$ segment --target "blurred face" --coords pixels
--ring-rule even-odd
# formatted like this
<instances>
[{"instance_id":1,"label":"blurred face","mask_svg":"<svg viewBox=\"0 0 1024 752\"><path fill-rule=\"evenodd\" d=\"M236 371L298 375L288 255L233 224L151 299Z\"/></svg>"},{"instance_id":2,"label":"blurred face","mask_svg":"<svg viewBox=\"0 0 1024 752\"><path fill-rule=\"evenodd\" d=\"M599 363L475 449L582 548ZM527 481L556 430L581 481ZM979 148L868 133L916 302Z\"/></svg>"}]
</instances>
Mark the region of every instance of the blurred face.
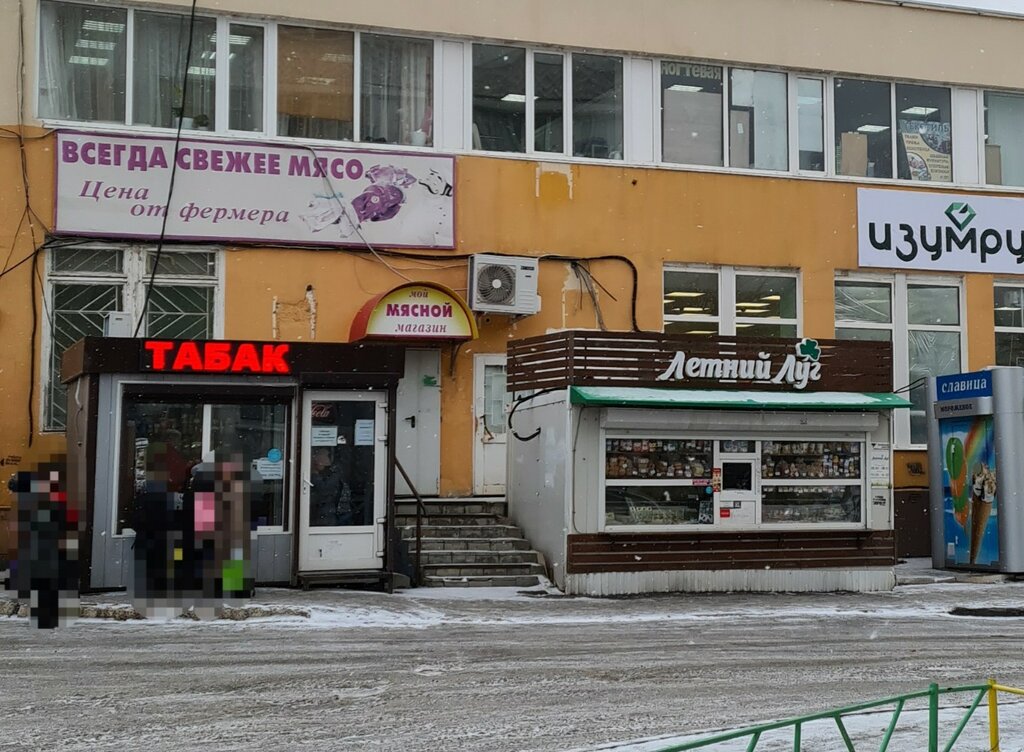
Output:
<instances>
[{"instance_id":1,"label":"blurred face","mask_svg":"<svg viewBox=\"0 0 1024 752\"><path fill-rule=\"evenodd\" d=\"M314 451L312 458L313 466L316 471L322 471L331 465L331 458L329 452L323 449L318 449Z\"/></svg>"}]
</instances>

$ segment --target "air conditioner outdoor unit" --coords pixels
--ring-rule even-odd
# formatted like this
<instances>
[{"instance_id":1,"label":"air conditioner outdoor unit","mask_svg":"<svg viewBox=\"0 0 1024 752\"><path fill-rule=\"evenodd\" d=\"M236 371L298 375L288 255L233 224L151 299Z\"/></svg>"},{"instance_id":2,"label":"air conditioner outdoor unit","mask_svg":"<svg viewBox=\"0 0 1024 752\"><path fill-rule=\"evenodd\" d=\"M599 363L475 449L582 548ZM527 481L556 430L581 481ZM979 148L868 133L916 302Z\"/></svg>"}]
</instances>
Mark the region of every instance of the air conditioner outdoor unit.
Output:
<instances>
[{"instance_id":1,"label":"air conditioner outdoor unit","mask_svg":"<svg viewBox=\"0 0 1024 752\"><path fill-rule=\"evenodd\" d=\"M537 258L476 254L470 257L468 286L470 306L474 311L523 315L535 314L539 311L540 301L537 294L538 262Z\"/></svg>"}]
</instances>

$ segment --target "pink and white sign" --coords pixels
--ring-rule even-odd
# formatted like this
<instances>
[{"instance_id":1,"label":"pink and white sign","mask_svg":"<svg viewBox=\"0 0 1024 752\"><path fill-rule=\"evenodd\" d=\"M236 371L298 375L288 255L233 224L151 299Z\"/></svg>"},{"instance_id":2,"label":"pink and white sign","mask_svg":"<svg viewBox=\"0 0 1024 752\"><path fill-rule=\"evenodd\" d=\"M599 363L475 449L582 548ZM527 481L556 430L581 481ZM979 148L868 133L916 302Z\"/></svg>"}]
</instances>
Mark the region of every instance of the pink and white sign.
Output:
<instances>
[{"instance_id":1,"label":"pink and white sign","mask_svg":"<svg viewBox=\"0 0 1024 752\"><path fill-rule=\"evenodd\" d=\"M351 246L454 248L454 157L439 155L182 138L175 155L174 139L62 131L57 134L57 185L55 233L107 237L158 238L166 211L167 239ZM178 163L171 202L167 201L173 163Z\"/></svg>"}]
</instances>

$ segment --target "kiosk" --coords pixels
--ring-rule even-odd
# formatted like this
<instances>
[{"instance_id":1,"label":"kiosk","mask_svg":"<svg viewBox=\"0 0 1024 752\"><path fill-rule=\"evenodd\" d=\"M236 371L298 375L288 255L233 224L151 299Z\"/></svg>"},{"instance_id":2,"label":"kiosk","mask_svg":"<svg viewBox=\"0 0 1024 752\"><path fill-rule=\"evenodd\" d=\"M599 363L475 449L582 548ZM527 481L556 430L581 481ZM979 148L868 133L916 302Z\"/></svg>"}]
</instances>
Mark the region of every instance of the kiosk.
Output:
<instances>
[{"instance_id":1,"label":"kiosk","mask_svg":"<svg viewBox=\"0 0 1024 752\"><path fill-rule=\"evenodd\" d=\"M392 540L395 417L392 409L404 362L403 347L391 345L220 341L185 341L90 337L79 341L64 354L61 379L68 385L68 489L81 499L86 521L82 590L123 588L130 582L132 562L132 509L149 473L161 472L172 492L183 488L190 469L216 452L240 455L261 490L251 501L252 562L256 583L305 584L311 582L390 584L397 543ZM320 497L336 490L329 501Z\"/></svg>"},{"instance_id":2,"label":"kiosk","mask_svg":"<svg viewBox=\"0 0 1024 752\"><path fill-rule=\"evenodd\" d=\"M891 410L911 404L892 392L890 343L569 331L511 342L509 346L509 389L515 392L508 465L510 513L546 558L555 582L568 592L601 595L677 590L692 591L766 590L770 591L881 590L893 588L895 559L891 481Z\"/></svg>"},{"instance_id":3,"label":"kiosk","mask_svg":"<svg viewBox=\"0 0 1024 752\"><path fill-rule=\"evenodd\" d=\"M1018 455L1024 443L1024 415L1020 412L1024 401L1024 367L994 367L989 370L937 377L929 380L929 443L931 533L933 566L939 568L1016 573L1024 572L1024 466Z\"/></svg>"}]
</instances>

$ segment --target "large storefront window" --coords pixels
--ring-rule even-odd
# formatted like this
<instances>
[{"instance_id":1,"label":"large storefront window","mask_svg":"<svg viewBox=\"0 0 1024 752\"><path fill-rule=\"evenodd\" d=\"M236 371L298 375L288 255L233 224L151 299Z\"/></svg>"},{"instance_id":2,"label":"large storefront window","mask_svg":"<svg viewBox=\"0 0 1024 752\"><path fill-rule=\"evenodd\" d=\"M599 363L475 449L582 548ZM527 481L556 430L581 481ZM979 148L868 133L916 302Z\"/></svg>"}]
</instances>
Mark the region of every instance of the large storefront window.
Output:
<instances>
[{"instance_id":1,"label":"large storefront window","mask_svg":"<svg viewBox=\"0 0 1024 752\"><path fill-rule=\"evenodd\" d=\"M168 128L176 128L180 117L184 122L183 126L209 129L216 119L216 69L217 45L216 20L208 18L196 18L193 31L191 63L187 70L188 81L186 87L183 66L188 46L189 18L182 15L143 12L137 11L134 15L135 44L132 61L134 77L133 104L133 123Z\"/></svg>"},{"instance_id":2,"label":"large storefront window","mask_svg":"<svg viewBox=\"0 0 1024 752\"><path fill-rule=\"evenodd\" d=\"M40 22L43 33L39 64L39 115L43 118L62 118L91 121L124 122L126 95L127 10L81 5L71 5L44 0L40 5Z\"/></svg>"},{"instance_id":3,"label":"large storefront window","mask_svg":"<svg viewBox=\"0 0 1024 752\"><path fill-rule=\"evenodd\" d=\"M894 353L906 354L894 358L894 390L909 389L909 397L914 406L908 411L896 411L894 419L897 446L921 446L927 442L927 394L926 381L928 377L956 373L961 370L962 331L959 284L916 281L900 273L889 278L842 278L835 281L835 307L836 335L837 339L893 341Z\"/></svg>"},{"instance_id":4,"label":"large storefront window","mask_svg":"<svg viewBox=\"0 0 1024 752\"><path fill-rule=\"evenodd\" d=\"M719 166L723 164L722 130L724 80L722 67L670 61L662 61L661 68L662 161L671 163Z\"/></svg>"},{"instance_id":5,"label":"large storefront window","mask_svg":"<svg viewBox=\"0 0 1024 752\"><path fill-rule=\"evenodd\" d=\"M352 33L321 29L281 26L278 30L278 135L337 140L351 140L353 136L353 53L354 41Z\"/></svg>"},{"instance_id":6,"label":"large storefront window","mask_svg":"<svg viewBox=\"0 0 1024 752\"><path fill-rule=\"evenodd\" d=\"M731 69L730 74L729 142L729 165L733 167L773 170L787 170L789 165L788 148L788 118L787 75L783 73L742 69Z\"/></svg>"},{"instance_id":7,"label":"large storefront window","mask_svg":"<svg viewBox=\"0 0 1024 752\"><path fill-rule=\"evenodd\" d=\"M175 517L193 512L194 506L186 501L198 465L217 456L218 461L239 461L253 483L250 514L253 527L282 527L285 523L286 464L283 454L287 447L288 405L256 401L232 404L205 404L186 401L179 397L159 398L140 396L128 398L124 404L120 438L120 461L116 533L157 523L171 527L189 522Z\"/></svg>"},{"instance_id":8,"label":"large storefront window","mask_svg":"<svg viewBox=\"0 0 1024 752\"><path fill-rule=\"evenodd\" d=\"M896 84L895 88L898 134L897 152L898 156L898 177L907 180L931 182L952 182L952 149L951 96L949 88L906 84Z\"/></svg>"},{"instance_id":9,"label":"large storefront window","mask_svg":"<svg viewBox=\"0 0 1024 752\"><path fill-rule=\"evenodd\" d=\"M766 270L757 274L753 270L728 267L712 270L695 270L666 267L664 274L664 292L663 309L666 333L709 336L732 335L756 337L794 337L798 335L798 276Z\"/></svg>"},{"instance_id":10,"label":"large storefront window","mask_svg":"<svg viewBox=\"0 0 1024 752\"><path fill-rule=\"evenodd\" d=\"M1016 285L996 285L994 289L994 312L996 359L996 365L1013 366L1024 365L1024 287Z\"/></svg>"},{"instance_id":11,"label":"large storefront window","mask_svg":"<svg viewBox=\"0 0 1024 752\"><path fill-rule=\"evenodd\" d=\"M892 177L892 125L890 83L884 82L837 78L833 85L834 106L836 173L840 175L887 178Z\"/></svg>"},{"instance_id":12,"label":"large storefront window","mask_svg":"<svg viewBox=\"0 0 1024 752\"><path fill-rule=\"evenodd\" d=\"M361 38L361 140L366 142L423 146L432 144L433 44L430 40L363 34Z\"/></svg>"},{"instance_id":13,"label":"large storefront window","mask_svg":"<svg viewBox=\"0 0 1024 752\"><path fill-rule=\"evenodd\" d=\"M806 440L699 439L680 437L630 437L605 438L605 528L657 525L683 525L727 527L757 527L784 524L859 524L863 520L864 442L855 440Z\"/></svg>"},{"instance_id":14,"label":"large storefront window","mask_svg":"<svg viewBox=\"0 0 1024 752\"><path fill-rule=\"evenodd\" d=\"M49 430L62 430L66 424L66 389L60 382L61 359L66 349L84 336L102 336L107 313L126 313L132 330L142 313L155 259L155 251L147 248L76 247L50 250L49 255L48 284L49 308L49 358L45 384L44 426ZM166 251L162 253L145 313L145 324L140 333L152 337L177 338L210 338L215 335L217 312L217 255L209 251Z\"/></svg>"},{"instance_id":15,"label":"large storefront window","mask_svg":"<svg viewBox=\"0 0 1024 752\"><path fill-rule=\"evenodd\" d=\"M1024 139L1021 134L1024 133L1024 95L995 92L984 92L984 148L985 182L989 185L1024 186Z\"/></svg>"}]
</instances>

